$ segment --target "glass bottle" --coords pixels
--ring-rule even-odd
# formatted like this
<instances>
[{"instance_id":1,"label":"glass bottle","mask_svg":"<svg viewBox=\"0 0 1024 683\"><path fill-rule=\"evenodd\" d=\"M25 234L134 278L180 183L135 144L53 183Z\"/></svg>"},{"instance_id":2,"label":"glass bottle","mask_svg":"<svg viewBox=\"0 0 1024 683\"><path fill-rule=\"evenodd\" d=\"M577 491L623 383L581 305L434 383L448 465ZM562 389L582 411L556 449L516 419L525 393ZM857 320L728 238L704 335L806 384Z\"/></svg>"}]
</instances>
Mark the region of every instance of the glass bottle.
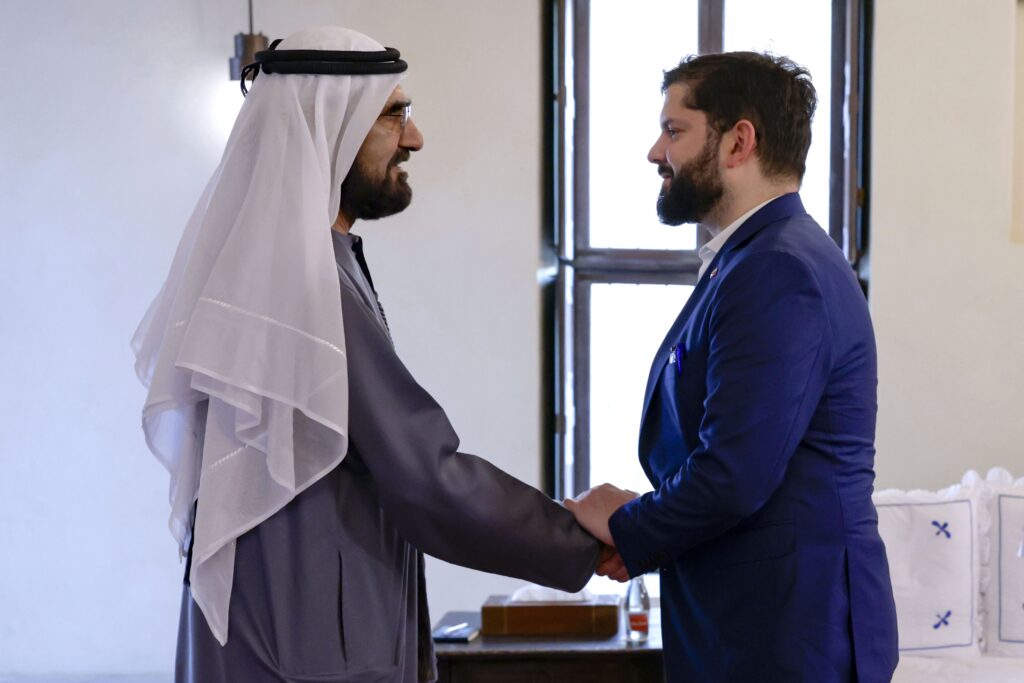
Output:
<instances>
[{"instance_id":1,"label":"glass bottle","mask_svg":"<svg viewBox=\"0 0 1024 683\"><path fill-rule=\"evenodd\" d=\"M642 643L647 641L649 633L650 613L650 600L642 575L634 577L630 580L626 594L625 603L627 622L627 643Z\"/></svg>"}]
</instances>

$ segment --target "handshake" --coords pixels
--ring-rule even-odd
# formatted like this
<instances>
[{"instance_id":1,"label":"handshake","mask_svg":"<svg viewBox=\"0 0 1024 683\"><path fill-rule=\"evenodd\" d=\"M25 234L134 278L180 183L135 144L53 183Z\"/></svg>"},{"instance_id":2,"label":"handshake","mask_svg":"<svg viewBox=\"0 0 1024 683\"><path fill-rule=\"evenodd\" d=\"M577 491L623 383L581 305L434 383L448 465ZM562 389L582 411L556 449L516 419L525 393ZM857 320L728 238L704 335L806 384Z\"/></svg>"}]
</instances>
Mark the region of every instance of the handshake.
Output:
<instances>
[{"instance_id":1,"label":"handshake","mask_svg":"<svg viewBox=\"0 0 1024 683\"><path fill-rule=\"evenodd\" d=\"M574 498L568 498L563 501L564 506L573 513L578 523L589 533L603 544L596 571L597 576L605 576L618 582L625 582L630 578L621 556L616 549L609 528L609 520L612 514L626 503L639 496L636 492L620 489L610 484L603 484L585 491Z\"/></svg>"}]
</instances>

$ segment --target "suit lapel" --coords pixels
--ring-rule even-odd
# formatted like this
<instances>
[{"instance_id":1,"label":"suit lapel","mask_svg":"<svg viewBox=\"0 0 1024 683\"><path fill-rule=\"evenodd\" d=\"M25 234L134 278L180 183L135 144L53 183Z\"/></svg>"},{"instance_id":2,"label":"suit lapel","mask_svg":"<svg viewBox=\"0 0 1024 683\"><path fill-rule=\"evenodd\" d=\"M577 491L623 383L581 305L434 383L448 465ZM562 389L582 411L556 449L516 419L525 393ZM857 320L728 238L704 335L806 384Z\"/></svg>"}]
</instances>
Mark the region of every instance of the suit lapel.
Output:
<instances>
[{"instance_id":1,"label":"suit lapel","mask_svg":"<svg viewBox=\"0 0 1024 683\"><path fill-rule=\"evenodd\" d=\"M651 366L645 392L641 420L641 432L646 418L649 405L662 370L665 364L674 341L680 337L683 330L689 322L696 303L703 295L708 280L707 273L718 259L717 254L714 260L691 293L679 315L673 323L658 349Z\"/></svg>"},{"instance_id":2,"label":"suit lapel","mask_svg":"<svg viewBox=\"0 0 1024 683\"><path fill-rule=\"evenodd\" d=\"M656 354L651 367L645 391L641 420L641 434L645 422L651 399L671 350L691 322L695 306L702 299L708 286L709 276L719 265L719 261L745 243L749 238L768 225L780 219L805 212L797 192L783 195L768 203L744 222L715 256L694 289L674 323L670 328Z\"/></svg>"}]
</instances>

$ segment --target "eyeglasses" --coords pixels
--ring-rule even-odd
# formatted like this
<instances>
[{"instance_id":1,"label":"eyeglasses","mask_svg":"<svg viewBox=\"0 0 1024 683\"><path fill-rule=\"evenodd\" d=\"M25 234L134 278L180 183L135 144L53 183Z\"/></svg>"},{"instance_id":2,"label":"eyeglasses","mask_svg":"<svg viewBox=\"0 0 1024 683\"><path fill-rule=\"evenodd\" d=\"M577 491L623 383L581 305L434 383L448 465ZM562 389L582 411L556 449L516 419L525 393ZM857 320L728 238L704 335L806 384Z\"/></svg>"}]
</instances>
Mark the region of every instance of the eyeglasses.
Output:
<instances>
[{"instance_id":1,"label":"eyeglasses","mask_svg":"<svg viewBox=\"0 0 1024 683\"><path fill-rule=\"evenodd\" d=\"M391 117L400 119L400 130L404 129L411 116L411 103L405 105L400 111L381 114L379 118L387 117Z\"/></svg>"}]
</instances>

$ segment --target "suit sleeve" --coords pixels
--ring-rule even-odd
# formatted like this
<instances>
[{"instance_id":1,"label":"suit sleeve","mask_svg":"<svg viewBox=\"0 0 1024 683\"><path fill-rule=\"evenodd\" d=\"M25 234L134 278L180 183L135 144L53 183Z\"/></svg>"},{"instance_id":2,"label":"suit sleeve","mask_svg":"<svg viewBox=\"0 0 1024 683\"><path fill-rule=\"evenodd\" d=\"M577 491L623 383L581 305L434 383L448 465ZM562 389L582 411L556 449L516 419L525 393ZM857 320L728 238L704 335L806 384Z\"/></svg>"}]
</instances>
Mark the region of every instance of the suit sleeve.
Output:
<instances>
[{"instance_id":1,"label":"suit sleeve","mask_svg":"<svg viewBox=\"0 0 1024 683\"><path fill-rule=\"evenodd\" d=\"M536 489L511 476L481 458L457 451L460 442L441 407L419 386L396 355L380 327L362 303L343 287L342 297L349 380L349 414L350 440L374 482L380 503L404 537L421 551L455 564L570 591L580 590L594 573L600 545L576 523L573 514Z\"/></svg>"},{"instance_id":2,"label":"suit sleeve","mask_svg":"<svg viewBox=\"0 0 1024 683\"><path fill-rule=\"evenodd\" d=\"M609 520L611 534L631 576L646 572L703 542L720 535L760 509L781 484L788 463L807 430L822 394L831 365L832 334L821 287L811 270L795 257L778 251L753 254L737 265L720 285L709 314L709 345L706 370L707 392L699 434L699 446L687 457L683 454L684 465L657 489L619 508Z\"/></svg>"}]
</instances>

